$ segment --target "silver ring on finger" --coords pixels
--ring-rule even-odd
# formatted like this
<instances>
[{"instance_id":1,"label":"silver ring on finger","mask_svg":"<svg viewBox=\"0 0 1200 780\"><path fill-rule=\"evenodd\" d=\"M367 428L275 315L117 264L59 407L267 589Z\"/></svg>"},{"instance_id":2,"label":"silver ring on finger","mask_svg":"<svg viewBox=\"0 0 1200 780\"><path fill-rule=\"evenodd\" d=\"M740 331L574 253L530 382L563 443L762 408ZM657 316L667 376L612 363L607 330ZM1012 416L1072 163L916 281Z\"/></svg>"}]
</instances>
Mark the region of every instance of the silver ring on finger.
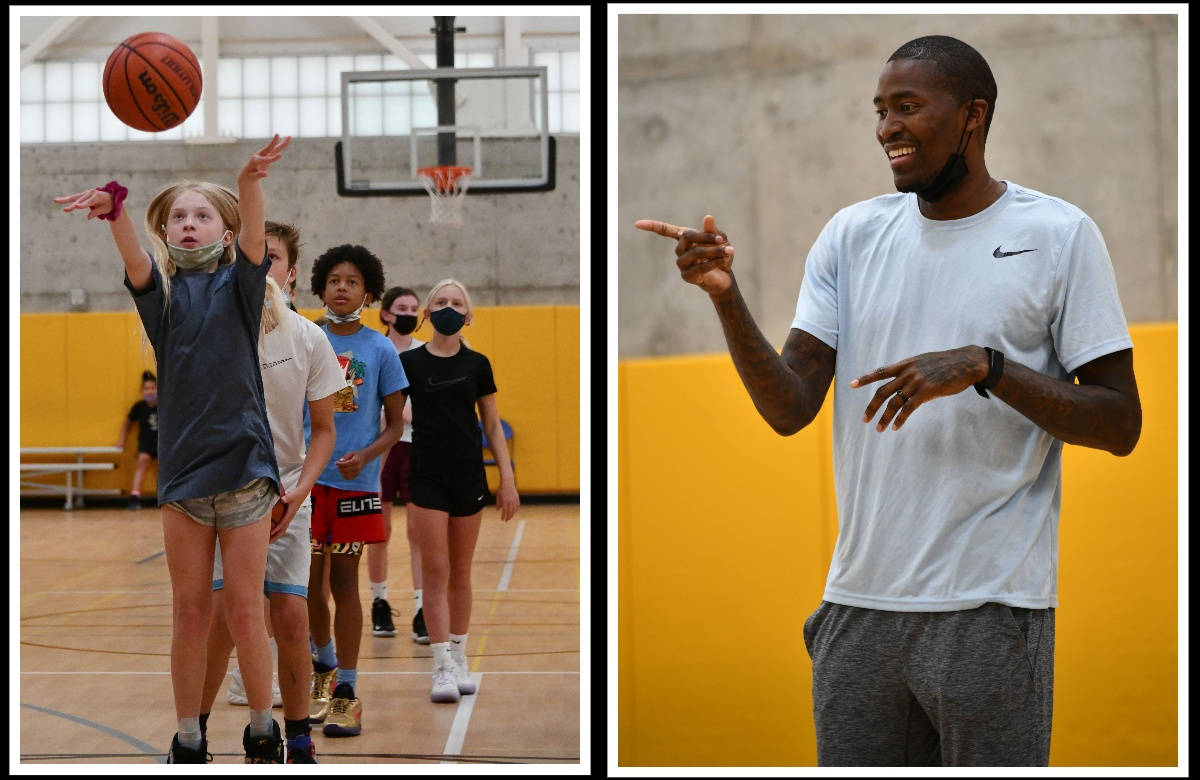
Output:
<instances>
[{"instance_id":1,"label":"silver ring on finger","mask_svg":"<svg viewBox=\"0 0 1200 780\"><path fill-rule=\"evenodd\" d=\"M897 391L896 395L902 400L902 404L906 402L911 399L911 396L906 395L901 391Z\"/></svg>"}]
</instances>

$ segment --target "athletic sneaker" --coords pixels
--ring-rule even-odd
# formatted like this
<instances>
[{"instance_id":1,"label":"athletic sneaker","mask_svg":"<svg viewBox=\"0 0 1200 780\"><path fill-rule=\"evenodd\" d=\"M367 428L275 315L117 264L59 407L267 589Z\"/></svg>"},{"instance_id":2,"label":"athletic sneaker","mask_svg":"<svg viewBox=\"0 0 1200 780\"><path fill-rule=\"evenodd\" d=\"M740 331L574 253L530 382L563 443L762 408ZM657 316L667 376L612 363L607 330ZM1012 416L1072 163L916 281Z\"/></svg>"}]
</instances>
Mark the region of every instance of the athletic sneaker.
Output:
<instances>
[{"instance_id":1,"label":"athletic sneaker","mask_svg":"<svg viewBox=\"0 0 1200 780\"><path fill-rule=\"evenodd\" d=\"M452 655L451 662L455 682L460 693L464 695L474 694L476 691L476 683L470 678L468 667L464 659L461 661Z\"/></svg>"},{"instance_id":2,"label":"athletic sneaker","mask_svg":"<svg viewBox=\"0 0 1200 780\"><path fill-rule=\"evenodd\" d=\"M420 644L429 644L429 638L425 623L423 616L423 608L417 610L412 622L412 637L414 641Z\"/></svg>"},{"instance_id":3,"label":"athletic sneaker","mask_svg":"<svg viewBox=\"0 0 1200 780\"><path fill-rule=\"evenodd\" d=\"M235 666L230 684L227 690L227 700L230 704L244 706L248 706L248 701L239 666ZM282 707L282 699L279 687L277 674L274 674L272 680L272 707Z\"/></svg>"},{"instance_id":4,"label":"athletic sneaker","mask_svg":"<svg viewBox=\"0 0 1200 780\"><path fill-rule=\"evenodd\" d=\"M207 738L203 735L199 749L193 750L182 746L178 740L178 733L173 738L167 757L167 764L182 764L186 763L201 764L207 763Z\"/></svg>"},{"instance_id":5,"label":"athletic sneaker","mask_svg":"<svg viewBox=\"0 0 1200 780\"><path fill-rule=\"evenodd\" d=\"M245 728L243 738L243 745L245 752L245 763L252 764L275 763L280 764L284 763L283 742L278 723L272 720L271 733L267 735L257 736L251 736L249 723Z\"/></svg>"},{"instance_id":6,"label":"athletic sneaker","mask_svg":"<svg viewBox=\"0 0 1200 780\"><path fill-rule=\"evenodd\" d=\"M333 692L331 700L326 723L323 729L323 734L328 737L358 736L361 732L362 706L360 700L354 696L354 691L348 683L339 683Z\"/></svg>"},{"instance_id":7,"label":"athletic sneaker","mask_svg":"<svg viewBox=\"0 0 1200 780\"><path fill-rule=\"evenodd\" d=\"M314 662L313 685L310 700L310 706L309 723L320 723L324 721L329 711L331 695L330 691L336 679L337 667L329 667L318 662Z\"/></svg>"},{"instance_id":8,"label":"athletic sneaker","mask_svg":"<svg viewBox=\"0 0 1200 780\"><path fill-rule=\"evenodd\" d=\"M373 627L372 632L374 636L391 637L397 634L392 618L393 612L399 617L399 611L392 609L387 601L379 598L375 598L372 605L372 619Z\"/></svg>"},{"instance_id":9,"label":"athletic sneaker","mask_svg":"<svg viewBox=\"0 0 1200 780\"><path fill-rule=\"evenodd\" d=\"M437 703L454 703L460 701L461 693L456 681L455 670L455 665L452 660L450 663L434 667L431 694L431 701Z\"/></svg>"},{"instance_id":10,"label":"athletic sneaker","mask_svg":"<svg viewBox=\"0 0 1200 780\"><path fill-rule=\"evenodd\" d=\"M140 497L136 496L131 496L127 503L127 509L130 511L135 511L140 509L141 507Z\"/></svg>"},{"instance_id":11,"label":"athletic sneaker","mask_svg":"<svg viewBox=\"0 0 1200 780\"><path fill-rule=\"evenodd\" d=\"M302 735L286 741L286 763L293 764L314 764L318 763L315 758L315 747L309 735Z\"/></svg>"}]
</instances>

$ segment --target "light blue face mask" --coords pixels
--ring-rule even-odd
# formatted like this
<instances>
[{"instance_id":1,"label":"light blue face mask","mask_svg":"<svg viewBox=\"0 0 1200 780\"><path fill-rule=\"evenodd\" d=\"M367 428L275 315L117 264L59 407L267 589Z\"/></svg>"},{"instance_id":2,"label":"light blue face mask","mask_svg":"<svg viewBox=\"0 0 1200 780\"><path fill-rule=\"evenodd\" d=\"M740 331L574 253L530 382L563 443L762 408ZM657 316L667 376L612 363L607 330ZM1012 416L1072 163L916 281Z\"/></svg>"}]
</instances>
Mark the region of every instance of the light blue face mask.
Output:
<instances>
[{"instance_id":1,"label":"light blue face mask","mask_svg":"<svg viewBox=\"0 0 1200 780\"><path fill-rule=\"evenodd\" d=\"M209 245L193 248L185 248L166 243L170 258L180 270L194 270L203 268L222 255L225 249L223 233L222 238ZM226 233L232 233L227 229Z\"/></svg>"}]
</instances>

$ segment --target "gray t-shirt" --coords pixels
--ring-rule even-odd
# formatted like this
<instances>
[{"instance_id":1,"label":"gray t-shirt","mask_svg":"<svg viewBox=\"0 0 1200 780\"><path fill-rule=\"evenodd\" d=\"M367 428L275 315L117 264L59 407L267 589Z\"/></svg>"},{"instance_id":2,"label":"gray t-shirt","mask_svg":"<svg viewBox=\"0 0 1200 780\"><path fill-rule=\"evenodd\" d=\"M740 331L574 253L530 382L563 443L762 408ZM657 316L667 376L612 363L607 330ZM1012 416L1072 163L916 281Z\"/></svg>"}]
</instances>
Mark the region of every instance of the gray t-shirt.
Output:
<instances>
[{"instance_id":1,"label":"gray t-shirt","mask_svg":"<svg viewBox=\"0 0 1200 780\"><path fill-rule=\"evenodd\" d=\"M258 335L269 264L252 265L237 248L235 262L211 272L178 272L171 278L169 311L164 312L161 274L152 262L152 287L139 295L125 276L125 280L155 353L158 371L159 419L158 504L213 495L236 489L257 478L265 476L281 487L266 410L258 357Z\"/></svg>"},{"instance_id":2,"label":"gray t-shirt","mask_svg":"<svg viewBox=\"0 0 1200 780\"><path fill-rule=\"evenodd\" d=\"M918 407L900 430L875 431L879 416L864 424L863 413L881 382L850 389L850 380L917 354L972 345L989 346L1032 370L1064 381L1085 362L1132 346L1107 250L1096 224L1076 206L1007 181L1006 193L984 211L960 220L934 221L921 216L914 194L885 195L844 208L826 225L809 253L793 325L837 349L833 399L833 448L839 531L823 598L839 604L894 611L943 611L974 608L990 601L1026 608L1057 607L1057 526L1060 506L1062 442L997 398L983 399L972 389Z\"/></svg>"}]
</instances>

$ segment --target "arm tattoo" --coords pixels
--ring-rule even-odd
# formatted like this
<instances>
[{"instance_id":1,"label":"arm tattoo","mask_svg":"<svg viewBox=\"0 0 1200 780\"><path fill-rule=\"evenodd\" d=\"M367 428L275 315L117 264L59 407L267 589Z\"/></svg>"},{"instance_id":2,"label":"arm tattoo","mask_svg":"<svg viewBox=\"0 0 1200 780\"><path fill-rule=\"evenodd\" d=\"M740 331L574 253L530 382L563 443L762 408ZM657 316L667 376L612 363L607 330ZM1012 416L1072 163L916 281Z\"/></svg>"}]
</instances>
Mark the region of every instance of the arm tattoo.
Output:
<instances>
[{"instance_id":1,"label":"arm tattoo","mask_svg":"<svg viewBox=\"0 0 1200 780\"><path fill-rule=\"evenodd\" d=\"M1131 358L1117 354L1100 360L1128 360L1128 387L1120 384L1116 387L1096 383L1076 384L1046 376L1020 364L1006 360L1004 373L991 392L1051 435L1067 443L1105 450L1119 456L1127 455L1132 451L1140 435L1141 421L1140 401L1133 378Z\"/></svg>"},{"instance_id":2,"label":"arm tattoo","mask_svg":"<svg viewBox=\"0 0 1200 780\"><path fill-rule=\"evenodd\" d=\"M782 356L769 344L754 321L735 282L729 291L713 299L735 367L756 408L765 421L780 435L791 435L811 423L821 407L833 377L835 351L811 335L794 328L790 334Z\"/></svg>"}]
</instances>

